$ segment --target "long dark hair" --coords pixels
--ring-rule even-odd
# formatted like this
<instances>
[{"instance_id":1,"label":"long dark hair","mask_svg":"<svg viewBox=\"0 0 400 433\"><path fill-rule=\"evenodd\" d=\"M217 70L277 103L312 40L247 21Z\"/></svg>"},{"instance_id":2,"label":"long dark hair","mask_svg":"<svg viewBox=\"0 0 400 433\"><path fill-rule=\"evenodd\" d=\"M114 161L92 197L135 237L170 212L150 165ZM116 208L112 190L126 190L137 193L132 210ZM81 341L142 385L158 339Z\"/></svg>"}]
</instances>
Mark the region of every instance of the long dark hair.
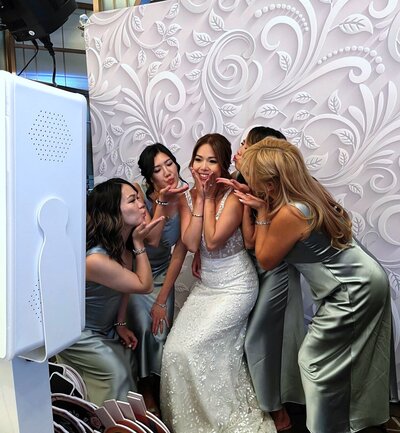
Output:
<instances>
[{"instance_id":1,"label":"long dark hair","mask_svg":"<svg viewBox=\"0 0 400 433\"><path fill-rule=\"evenodd\" d=\"M122 234L122 231L124 223L122 217L120 206L121 202L121 191L123 183L128 185L138 192L136 188L129 182L120 178L113 178L97 185L90 193L87 200L86 235L86 248L87 250L96 246L101 246L106 250L110 257L122 265L122 254L126 247Z\"/></svg>"},{"instance_id":2,"label":"long dark hair","mask_svg":"<svg viewBox=\"0 0 400 433\"><path fill-rule=\"evenodd\" d=\"M192 157L190 162L190 166L193 166L194 160L196 156L198 150L201 146L205 144L209 144L212 148L214 152L219 165L221 166L221 177L227 178L231 178L229 171L231 161L231 157L232 153L231 144L227 138L222 135L218 133L210 133L212 134L207 134L198 139L195 145L192 153Z\"/></svg>"},{"instance_id":3,"label":"long dark hair","mask_svg":"<svg viewBox=\"0 0 400 433\"><path fill-rule=\"evenodd\" d=\"M284 134L278 130L275 129L270 127L260 126L254 126L248 133L246 139L247 145L250 146L260 141L269 136L277 138L286 140L286 138Z\"/></svg>"},{"instance_id":4,"label":"long dark hair","mask_svg":"<svg viewBox=\"0 0 400 433\"><path fill-rule=\"evenodd\" d=\"M155 191L154 182L153 184L152 178L154 171L154 162L155 156L159 153L163 153L167 155L174 163L177 167L178 174L179 178L182 182L186 182L180 177L180 166L175 157L172 153L167 147L160 143L155 143L148 146L141 152L138 163L141 173L145 180L147 184L146 196L150 199L151 194Z\"/></svg>"}]
</instances>

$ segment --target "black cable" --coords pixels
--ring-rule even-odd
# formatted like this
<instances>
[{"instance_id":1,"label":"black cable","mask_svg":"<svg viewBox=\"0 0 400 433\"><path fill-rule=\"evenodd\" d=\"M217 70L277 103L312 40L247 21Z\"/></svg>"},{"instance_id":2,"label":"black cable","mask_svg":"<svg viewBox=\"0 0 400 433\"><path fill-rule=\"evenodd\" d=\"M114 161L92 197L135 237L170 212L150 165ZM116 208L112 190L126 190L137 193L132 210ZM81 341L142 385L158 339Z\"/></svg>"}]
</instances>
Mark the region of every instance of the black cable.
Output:
<instances>
[{"instance_id":1,"label":"black cable","mask_svg":"<svg viewBox=\"0 0 400 433\"><path fill-rule=\"evenodd\" d=\"M39 47L35 39L34 38L31 42L35 47L35 52L33 56L31 58L26 64L23 68L17 75L20 76L25 70L29 65L35 58L37 55L39 51Z\"/></svg>"},{"instance_id":2,"label":"black cable","mask_svg":"<svg viewBox=\"0 0 400 433\"><path fill-rule=\"evenodd\" d=\"M57 88L57 84L55 80L56 74L56 61L55 54L51 40L49 35L46 36L38 39L43 43L44 46L48 51L53 61L53 65L52 84Z\"/></svg>"}]
</instances>

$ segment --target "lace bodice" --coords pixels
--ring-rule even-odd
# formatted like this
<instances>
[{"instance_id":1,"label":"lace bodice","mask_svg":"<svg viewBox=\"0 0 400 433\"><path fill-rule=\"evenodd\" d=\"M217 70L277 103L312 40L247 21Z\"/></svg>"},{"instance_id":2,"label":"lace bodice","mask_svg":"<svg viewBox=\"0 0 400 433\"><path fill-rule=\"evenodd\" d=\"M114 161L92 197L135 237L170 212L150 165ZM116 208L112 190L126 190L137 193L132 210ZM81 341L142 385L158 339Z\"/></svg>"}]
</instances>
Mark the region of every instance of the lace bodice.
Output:
<instances>
[{"instance_id":1,"label":"lace bodice","mask_svg":"<svg viewBox=\"0 0 400 433\"><path fill-rule=\"evenodd\" d=\"M211 251L207 249L204 237L204 231L202 234L200 249L201 256L209 258L225 258L233 255L239 252L244 249L244 246L242 234L240 228L238 227L233 234L227 241L223 247L217 250ZM232 189L228 189L225 193L221 201L215 217L217 221L220 217L223 211L225 204L227 198L232 191ZM185 194L188 205L191 211L193 211L193 207L191 195L189 191L186 191Z\"/></svg>"}]
</instances>

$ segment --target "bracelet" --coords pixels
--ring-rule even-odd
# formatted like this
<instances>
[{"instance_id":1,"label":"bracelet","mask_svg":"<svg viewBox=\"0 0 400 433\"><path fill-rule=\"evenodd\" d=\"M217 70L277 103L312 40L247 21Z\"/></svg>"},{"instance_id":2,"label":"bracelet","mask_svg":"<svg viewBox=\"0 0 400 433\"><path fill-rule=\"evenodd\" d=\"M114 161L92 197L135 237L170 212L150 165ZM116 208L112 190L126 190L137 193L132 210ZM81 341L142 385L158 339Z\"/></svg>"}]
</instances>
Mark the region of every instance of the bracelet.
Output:
<instances>
[{"instance_id":1,"label":"bracelet","mask_svg":"<svg viewBox=\"0 0 400 433\"><path fill-rule=\"evenodd\" d=\"M133 247L132 251L136 256L138 255L146 252L146 248L144 246L143 248L135 249Z\"/></svg>"},{"instance_id":2,"label":"bracelet","mask_svg":"<svg viewBox=\"0 0 400 433\"><path fill-rule=\"evenodd\" d=\"M156 200L155 198L155 203L158 205L162 206L166 206L170 203L166 201L162 201L157 198Z\"/></svg>"},{"instance_id":3,"label":"bracelet","mask_svg":"<svg viewBox=\"0 0 400 433\"><path fill-rule=\"evenodd\" d=\"M200 218L204 217L203 216L203 214L197 214L192 212L192 216Z\"/></svg>"},{"instance_id":4,"label":"bracelet","mask_svg":"<svg viewBox=\"0 0 400 433\"><path fill-rule=\"evenodd\" d=\"M114 323L114 327L125 326L127 325L127 322L123 321L124 322L118 322Z\"/></svg>"},{"instance_id":5,"label":"bracelet","mask_svg":"<svg viewBox=\"0 0 400 433\"><path fill-rule=\"evenodd\" d=\"M271 220L256 220L255 223L257 225L269 225L271 224Z\"/></svg>"},{"instance_id":6,"label":"bracelet","mask_svg":"<svg viewBox=\"0 0 400 433\"><path fill-rule=\"evenodd\" d=\"M166 308L167 306L167 304L166 303L162 304L159 303L155 301L154 304L160 307L161 308Z\"/></svg>"}]
</instances>

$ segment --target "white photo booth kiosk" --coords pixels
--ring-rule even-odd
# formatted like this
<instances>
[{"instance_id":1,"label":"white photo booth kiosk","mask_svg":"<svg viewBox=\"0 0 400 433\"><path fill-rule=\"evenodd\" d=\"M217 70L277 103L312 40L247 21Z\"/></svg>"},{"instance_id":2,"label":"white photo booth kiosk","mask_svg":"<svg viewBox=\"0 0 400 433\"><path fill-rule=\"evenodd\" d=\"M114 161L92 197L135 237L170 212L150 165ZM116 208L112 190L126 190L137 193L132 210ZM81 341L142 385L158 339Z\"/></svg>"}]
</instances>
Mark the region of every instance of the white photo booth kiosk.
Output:
<instances>
[{"instance_id":1,"label":"white photo booth kiosk","mask_svg":"<svg viewBox=\"0 0 400 433\"><path fill-rule=\"evenodd\" d=\"M0 433L51 433L53 428L47 359L77 340L84 325L85 214L86 192L86 127L87 105L84 97L0 71L0 366Z\"/></svg>"}]
</instances>

